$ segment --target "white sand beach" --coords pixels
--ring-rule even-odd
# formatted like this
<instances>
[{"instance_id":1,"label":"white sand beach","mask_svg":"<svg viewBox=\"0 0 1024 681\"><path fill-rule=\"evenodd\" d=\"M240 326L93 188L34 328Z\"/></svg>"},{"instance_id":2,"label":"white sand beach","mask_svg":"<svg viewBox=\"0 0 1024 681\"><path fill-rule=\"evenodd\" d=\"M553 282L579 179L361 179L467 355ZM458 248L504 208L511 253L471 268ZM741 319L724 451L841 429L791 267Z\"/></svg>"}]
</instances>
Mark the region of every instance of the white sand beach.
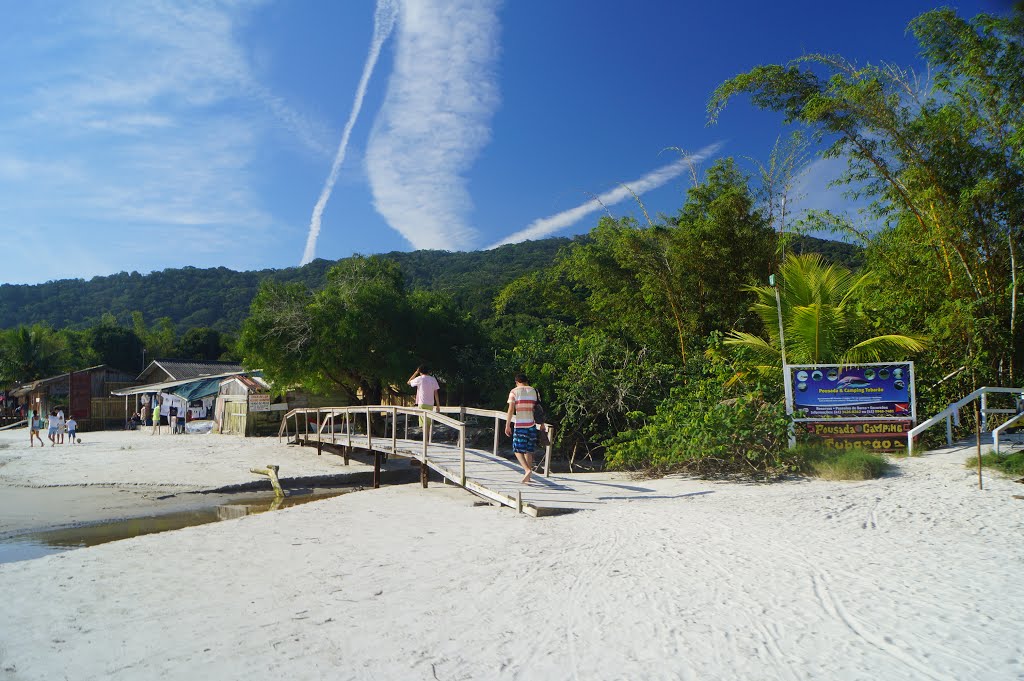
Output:
<instances>
[{"instance_id":1,"label":"white sand beach","mask_svg":"<svg viewBox=\"0 0 1024 681\"><path fill-rule=\"evenodd\" d=\"M0 565L5 614L0 620L0 679L702 679L1024 679L1024 499L1024 486L987 473L983 492L963 463L971 450L949 450L895 463L894 474L879 481L847 483L800 480L765 485L669 478L639 481L609 473L589 477L609 498L587 511L536 519L487 504L448 484L385 486L297 507ZM27 486L105 484L130 489L208 489L253 480L247 468L277 462L286 478L344 472L340 459L268 440L243 440L221 436L150 437L141 433L103 433L87 438L87 447L29 449L19 433L0 436L0 492ZM0 521L9 513L0 499Z\"/></svg>"}]
</instances>

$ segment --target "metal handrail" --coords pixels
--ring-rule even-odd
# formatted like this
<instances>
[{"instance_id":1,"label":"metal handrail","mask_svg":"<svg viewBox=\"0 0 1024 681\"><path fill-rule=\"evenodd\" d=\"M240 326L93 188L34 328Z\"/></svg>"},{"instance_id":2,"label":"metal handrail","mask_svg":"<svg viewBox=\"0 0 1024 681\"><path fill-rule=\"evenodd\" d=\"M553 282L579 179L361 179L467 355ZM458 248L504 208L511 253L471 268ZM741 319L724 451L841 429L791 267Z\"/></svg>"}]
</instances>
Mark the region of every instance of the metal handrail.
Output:
<instances>
[{"instance_id":1,"label":"metal handrail","mask_svg":"<svg viewBox=\"0 0 1024 681\"><path fill-rule=\"evenodd\" d=\"M913 446L915 437L929 428L943 421L946 421L947 445L951 446L953 442L953 425L960 425L960 410L975 400L981 398L981 410L983 421L981 425L983 431L985 424L985 416L987 412L987 394L992 393L1024 393L1024 388L1013 388L984 386L977 389L957 402L952 404L934 416L911 429L908 433L907 453L909 457L913 455Z\"/></svg>"},{"instance_id":2,"label":"metal handrail","mask_svg":"<svg viewBox=\"0 0 1024 681\"><path fill-rule=\"evenodd\" d=\"M1000 454L1000 437L1003 431L1011 426L1024 417L1024 412L1022 412L1017 414L993 430L993 449L996 454Z\"/></svg>"}]
</instances>

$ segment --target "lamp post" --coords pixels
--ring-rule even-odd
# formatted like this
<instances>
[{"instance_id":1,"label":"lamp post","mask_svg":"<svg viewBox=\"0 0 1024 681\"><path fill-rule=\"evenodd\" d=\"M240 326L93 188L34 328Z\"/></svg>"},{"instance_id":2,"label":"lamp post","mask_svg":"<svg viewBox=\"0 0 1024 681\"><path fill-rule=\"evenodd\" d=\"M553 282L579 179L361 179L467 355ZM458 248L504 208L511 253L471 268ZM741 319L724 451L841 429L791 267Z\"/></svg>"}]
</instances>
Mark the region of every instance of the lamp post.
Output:
<instances>
[{"instance_id":1,"label":"lamp post","mask_svg":"<svg viewBox=\"0 0 1024 681\"><path fill-rule=\"evenodd\" d=\"M787 413L790 417L790 432L789 443L791 448L796 446L795 428L795 424L792 419L793 414L792 387L791 377L786 358L784 339L784 326L779 288L776 282L775 276L773 273L769 278L769 284L773 287L775 295L777 307L777 315L779 326L779 337L783 376L785 389L786 409Z\"/></svg>"}]
</instances>

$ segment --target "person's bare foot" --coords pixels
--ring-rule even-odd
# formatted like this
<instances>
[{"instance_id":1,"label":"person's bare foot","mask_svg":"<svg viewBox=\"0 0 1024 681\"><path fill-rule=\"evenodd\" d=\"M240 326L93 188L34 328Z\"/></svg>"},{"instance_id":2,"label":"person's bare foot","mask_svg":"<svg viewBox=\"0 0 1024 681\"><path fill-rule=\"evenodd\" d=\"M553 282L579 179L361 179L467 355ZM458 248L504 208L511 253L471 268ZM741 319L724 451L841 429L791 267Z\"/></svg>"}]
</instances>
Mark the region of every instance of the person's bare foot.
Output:
<instances>
[{"instance_id":1,"label":"person's bare foot","mask_svg":"<svg viewBox=\"0 0 1024 681\"><path fill-rule=\"evenodd\" d=\"M524 484L530 484L531 480L532 471L530 471L522 478L521 483Z\"/></svg>"}]
</instances>

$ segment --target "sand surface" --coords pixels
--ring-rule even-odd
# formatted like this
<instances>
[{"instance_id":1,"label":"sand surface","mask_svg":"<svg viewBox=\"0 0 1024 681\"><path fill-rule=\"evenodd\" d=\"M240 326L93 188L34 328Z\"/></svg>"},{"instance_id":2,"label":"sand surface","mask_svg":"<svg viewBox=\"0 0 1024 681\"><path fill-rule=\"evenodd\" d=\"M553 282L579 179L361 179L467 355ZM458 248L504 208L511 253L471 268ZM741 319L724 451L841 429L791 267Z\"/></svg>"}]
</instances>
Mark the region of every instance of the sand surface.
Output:
<instances>
[{"instance_id":1,"label":"sand surface","mask_svg":"<svg viewBox=\"0 0 1024 681\"><path fill-rule=\"evenodd\" d=\"M968 450L950 450L896 463L895 474L878 481L847 483L804 481L757 485L672 478L638 482L609 474L593 480L646 489L579 513L535 519L485 504L452 486L389 486L268 513L92 547L0 567L5 609L0 622L0 679L1024 679L1024 499L1024 486L988 474L983 492L963 463ZM30 450L5 433L0 443L0 484L45 486L87 481L128 487L221 486L248 480L247 466L278 462L284 473L314 475L343 466L339 460L269 441L206 436L150 438L138 433L109 433L73 453Z\"/></svg>"}]
</instances>

